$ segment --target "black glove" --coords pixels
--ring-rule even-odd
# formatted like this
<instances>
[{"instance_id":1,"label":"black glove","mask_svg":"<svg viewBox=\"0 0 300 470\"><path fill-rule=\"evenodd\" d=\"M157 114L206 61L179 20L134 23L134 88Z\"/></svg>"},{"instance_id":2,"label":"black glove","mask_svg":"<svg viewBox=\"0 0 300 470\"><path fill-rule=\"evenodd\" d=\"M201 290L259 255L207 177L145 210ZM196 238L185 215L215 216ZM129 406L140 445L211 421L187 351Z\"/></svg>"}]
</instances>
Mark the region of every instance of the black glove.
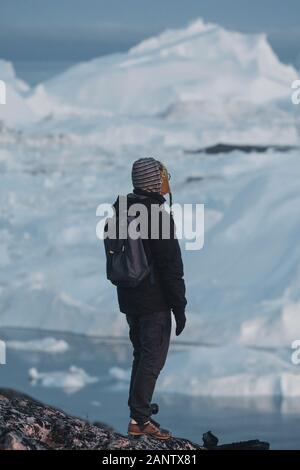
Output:
<instances>
[{"instance_id":1,"label":"black glove","mask_svg":"<svg viewBox=\"0 0 300 470\"><path fill-rule=\"evenodd\" d=\"M180 311L175 309L173 312L175 318L176 326L176 336L179 336L182 332L184 328L186 323L186 319L185 312L181 310Z\"/></svg>"}]
</instances>

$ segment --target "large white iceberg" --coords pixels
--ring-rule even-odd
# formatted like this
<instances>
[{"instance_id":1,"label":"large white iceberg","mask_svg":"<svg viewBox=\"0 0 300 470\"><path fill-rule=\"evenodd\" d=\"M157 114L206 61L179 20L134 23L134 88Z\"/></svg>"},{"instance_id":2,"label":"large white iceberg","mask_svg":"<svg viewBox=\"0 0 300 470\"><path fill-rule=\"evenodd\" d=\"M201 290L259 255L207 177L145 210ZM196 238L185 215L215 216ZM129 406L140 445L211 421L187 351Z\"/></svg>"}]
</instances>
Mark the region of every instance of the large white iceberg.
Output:
<instances>
[{"instance_id":1,"label":"large white iceberg","mask_svg":"<svg viewBox=\"0 0 300 470\"><path fill-rule=\"evenodd\" d=\"M265 35L246 35L226 30L214 24L207 24L198 19L185 29L166 31L157 37L146 40L126 53L104 57L72 67L68 71L46 83L45 88L50 95L69 105L128 115L153 115L163 112L178 103L213 101L226 103L243 101L258 104L264 103L274 99L285 97L290 93L291 82L297 77L293 67L280 63L267 41Z\"/></svg>"},{"instance_id":2,"label":"large white iceberg","mask_svg":"<svg viewBox=\"0 0 300 470\"><path fill-rule=\"evenodd\" d=\"M85 121L89 117L94 121L88 133L97 130L97 138L105 146L107 141L118 143L139 142L142 127L146 128L142 133L145 144L161 137L164 144L189 147L218 140L252 142L296 142L297 136L294 117L296 110L291 101L291 84L297 77L296 69L280 62L270 46L264 34L244 34L226 30L215 24L205 23L200 19L183 29L166 31L158 36L146 40L125 53L110 55L79 64L38 87L30 98L30 106L41 115L82 117Z\"/></svg>"}]
</instances>

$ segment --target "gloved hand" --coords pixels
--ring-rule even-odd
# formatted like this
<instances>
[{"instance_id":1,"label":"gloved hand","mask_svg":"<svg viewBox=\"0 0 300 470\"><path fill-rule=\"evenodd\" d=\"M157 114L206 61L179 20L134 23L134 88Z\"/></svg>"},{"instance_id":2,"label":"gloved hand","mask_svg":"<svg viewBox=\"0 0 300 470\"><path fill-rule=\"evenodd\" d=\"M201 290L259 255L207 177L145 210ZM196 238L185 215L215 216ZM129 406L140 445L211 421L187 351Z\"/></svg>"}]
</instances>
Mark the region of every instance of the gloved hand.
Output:
<instances>
[{"instance_id":1,"label":"gloved hand","mask_svg":"<svg viewBox=\"0 0 300 470\"><path fill-rule=\"evenodd\" d=\"M176 326L176 336L179 336L182 332L184 329L186 322L186 318L185 313L183 310L179 310L173 309L173 313L175 318Z\"/></svg>"}]
</instances>

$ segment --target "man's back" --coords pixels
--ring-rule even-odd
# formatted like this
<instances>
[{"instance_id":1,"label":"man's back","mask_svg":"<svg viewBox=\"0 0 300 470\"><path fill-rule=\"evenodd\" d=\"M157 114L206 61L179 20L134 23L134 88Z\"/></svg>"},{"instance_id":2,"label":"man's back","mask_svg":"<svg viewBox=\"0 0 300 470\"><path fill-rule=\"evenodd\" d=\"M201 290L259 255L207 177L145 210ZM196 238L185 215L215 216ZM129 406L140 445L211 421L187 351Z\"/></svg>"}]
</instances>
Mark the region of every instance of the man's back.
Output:
<instances>
[{"instance_id":1,"label":"man's back","mask_svg":"<svg viewBox=\"0 0 300 470\"><path fill-rule=\"evenodd\" d=\"M127 208L137 203L141 204L146 208L148 216L148 227L147 234L148 238L143 239L144 248L149 262L152 266L152 272L136 288L129 288L119 287L117 288L120 311L126 314L139 315L174 308L178 310L184 310L186 304L185 293L185 287L183 277L183 268L180 249L178 242L175 236L174 222L172 216L165 211L162 206L165 201L164 197L158 193L154 192L150 193L136 188L134 192L135 197L127 197ZM170 225L170 238L162 239L162 215L167 219ZM158 239L151 238L151 232L155 232L152 225L157 222L153 220L153 214L158 213L160 208L160 214L158 232ZM118 199L115 204L116 211L118 214ZM157 206L157 210L153 210L153 206Z\"/></svg>"}]
</instances>

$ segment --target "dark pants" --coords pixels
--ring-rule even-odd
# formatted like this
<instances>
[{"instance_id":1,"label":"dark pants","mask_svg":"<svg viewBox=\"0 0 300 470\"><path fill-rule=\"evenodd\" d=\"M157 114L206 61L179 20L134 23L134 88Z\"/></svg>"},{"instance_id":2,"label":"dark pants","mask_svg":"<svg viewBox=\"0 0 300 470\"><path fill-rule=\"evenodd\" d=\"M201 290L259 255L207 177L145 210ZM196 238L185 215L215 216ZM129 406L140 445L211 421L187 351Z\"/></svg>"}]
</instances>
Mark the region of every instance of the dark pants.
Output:
<instances>
[{"instance_id":1,"label":"dark pants","mask_svg":"<svg viewBox=\"0 0 300 470\"><path fill-rule=\"evenodd\" d=\"M134 419L140 424L148 420L151 415L151 402L156 382L160 372L164 365L166 360L169 347L171 331L171 311L162 311L139 316L125 315L129 326L129 336L133 346L133 359L128 404L130 411L130 417Z\"/></svg>"}]
</instances>

